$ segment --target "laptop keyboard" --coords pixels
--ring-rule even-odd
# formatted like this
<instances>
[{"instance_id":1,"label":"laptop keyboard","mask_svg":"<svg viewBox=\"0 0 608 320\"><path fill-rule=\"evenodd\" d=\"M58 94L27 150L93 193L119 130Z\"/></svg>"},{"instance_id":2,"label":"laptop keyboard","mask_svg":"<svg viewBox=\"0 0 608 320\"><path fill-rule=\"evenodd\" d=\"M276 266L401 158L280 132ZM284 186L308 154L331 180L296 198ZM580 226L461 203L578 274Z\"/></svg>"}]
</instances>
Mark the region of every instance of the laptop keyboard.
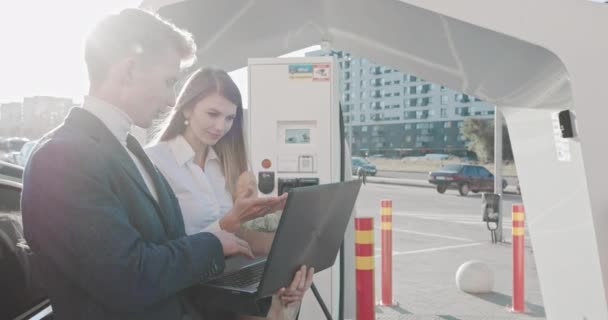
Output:
<instances>
[{"instance_id":1,"label":"laptop keyboard","mask_svg":"<svg viewBox=\"0 0 608 320\"><path fill-rule=\"evenodd\" d=\"M212 283L217 285L228 286L236 288L244 288L260 282L261 280L265 264L266 263L260 263L250 266L239 271L217 280L213 281Z\"/></svg>"}]
</instances>

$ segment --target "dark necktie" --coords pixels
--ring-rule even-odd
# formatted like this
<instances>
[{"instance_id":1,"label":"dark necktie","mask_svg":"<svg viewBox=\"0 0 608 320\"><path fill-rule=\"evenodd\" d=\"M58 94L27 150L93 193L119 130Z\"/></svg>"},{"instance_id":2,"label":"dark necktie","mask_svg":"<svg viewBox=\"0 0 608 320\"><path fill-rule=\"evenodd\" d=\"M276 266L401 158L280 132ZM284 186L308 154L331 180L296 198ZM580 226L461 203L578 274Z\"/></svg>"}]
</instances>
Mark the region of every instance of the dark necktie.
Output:
<instances>
[{"instance_id":1,"label":"dark necktie","mask_svg":"<svg viewBox=\"0 0 608 320\"><path fill-rule=\"evenodd\" d=\"M170 207L170 200L167 188L160 174L155 167L136 138L129 134L127 137L127 148L140 160L146 171L152 180L156 190L156 194L161 211L160 216L168 236L173 234L171 226L172 224L168 221L171 212L166 212L172 210ZM154 190L149 190L151 194Z\"/></svg>"}]
</instances>

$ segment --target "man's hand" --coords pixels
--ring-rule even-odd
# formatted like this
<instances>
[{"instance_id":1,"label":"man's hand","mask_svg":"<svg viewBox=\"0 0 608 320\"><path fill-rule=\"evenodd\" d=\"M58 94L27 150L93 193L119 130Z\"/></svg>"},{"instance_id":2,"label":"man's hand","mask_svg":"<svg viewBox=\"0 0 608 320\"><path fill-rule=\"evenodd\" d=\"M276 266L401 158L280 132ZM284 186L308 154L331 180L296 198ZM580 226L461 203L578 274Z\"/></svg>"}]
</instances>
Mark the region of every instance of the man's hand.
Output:
<instances>
[{"instance_id":1,"label":"man's hand","mask_svg":"<svg viewBox=\"0 0 608 320\"><path fill-rule=\"evenodd\" d=\"M221 230L217 231L211 231L211 233L217 237L222 245L224 256L242 255L246 256L250 258L254 258L251 248L247 242L239 238L235 235L231 233Z\"/></svg>"},{"instance_id":2,"label":"man's hand","mask_svg":"<svg viewBox=\"0 0 608 320\"><path fill-rule=\"evenodd\" d=\"M302 301L304 295L311 285L313 280L314 268L307 269L306 266L302 266L296 273L292 281L292 282L288 288L282 288L277 291L277 294L283 306L288 307L291 305Z\"/></svg>"}]
</instances>

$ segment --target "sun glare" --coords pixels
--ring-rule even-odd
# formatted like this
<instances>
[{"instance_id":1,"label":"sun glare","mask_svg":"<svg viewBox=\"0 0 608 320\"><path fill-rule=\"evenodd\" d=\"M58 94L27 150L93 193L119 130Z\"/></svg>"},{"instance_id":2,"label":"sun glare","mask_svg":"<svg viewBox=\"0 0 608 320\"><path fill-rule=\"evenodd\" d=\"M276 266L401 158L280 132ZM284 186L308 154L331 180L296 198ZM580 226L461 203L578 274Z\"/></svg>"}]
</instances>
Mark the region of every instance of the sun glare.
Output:
<instances>
[{"instance_id":1,"label":"sun glare","mask_svg":"<svg viewBox=\"0 0 608 320\"><path fill-rule=\"evenodd\" d=\"M137 6L141 0L108 0L86 1L62 0L44 1L15 0L0 2L0 39L2 46L0 57L0 103L15 101L21 101L25 96L44 95L79 99L86 91L88 86L83 56L83 46L85 37L95 22L106 14L118 11L123 8Z\"/></svg>"}]
</instances>

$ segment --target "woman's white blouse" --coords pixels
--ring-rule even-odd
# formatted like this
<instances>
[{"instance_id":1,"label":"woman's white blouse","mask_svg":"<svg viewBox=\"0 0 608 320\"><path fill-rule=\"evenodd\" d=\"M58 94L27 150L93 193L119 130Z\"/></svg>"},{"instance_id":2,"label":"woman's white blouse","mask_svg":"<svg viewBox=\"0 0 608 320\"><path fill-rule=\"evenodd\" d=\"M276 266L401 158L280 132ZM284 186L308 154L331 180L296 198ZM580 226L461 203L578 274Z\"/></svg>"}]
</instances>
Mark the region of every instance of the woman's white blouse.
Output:
<instances>
[{"instance_id":1,"label":"woman's white blouse","mask_svg":"<svg viewBox=\"0 0 608 320\"><path fill-rule=\"evenodd\" d=\"M174 139L166 141L147 147L146 151L151 160L159 169L168 181L178 199L184 220L186 232L189 236L202 231L219 230L219 221L232 207L232 198L230 193L226 190L225 181L221 164L214 150L210 148L205 161L204 171L194 163L194 150L181 134Z\"/></svg>"}]
</instances>

